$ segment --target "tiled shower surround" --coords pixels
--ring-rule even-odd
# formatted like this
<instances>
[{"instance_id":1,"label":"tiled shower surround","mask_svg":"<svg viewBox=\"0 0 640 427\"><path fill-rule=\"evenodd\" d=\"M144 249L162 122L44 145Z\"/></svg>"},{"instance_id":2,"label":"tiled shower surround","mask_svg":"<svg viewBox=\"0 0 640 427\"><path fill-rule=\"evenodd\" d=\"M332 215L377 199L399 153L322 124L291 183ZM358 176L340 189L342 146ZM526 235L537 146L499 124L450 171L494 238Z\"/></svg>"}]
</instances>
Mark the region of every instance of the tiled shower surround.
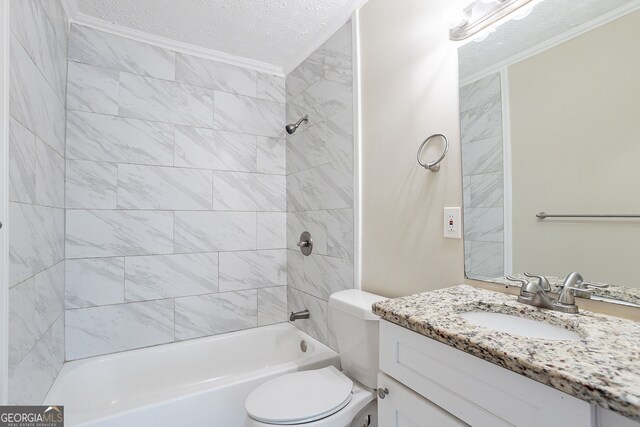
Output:
<instances>
[{"instance_id":1,"label":"tiled shower surround","mask_svg":"<svg viewBox=\"0 0 640 427\"><path fill-rule=\"evenodd\" d=\"M69 26L60 1L20 0L11 3L10 237L10 403L39 404L65 361L288 321L288 311L310 309L312 318L294 324L335 349L335 338L328 318L327 301L331 292L354 287L353 131L352 36L349 22L288 76L285 92L285 78L179 53L81 26ZM313 256L303 258L296 245L301 231L310 230L315 241ZM285 140L284 125L308 113L310 122Z\"/></svg>"},{"instance_id":2,"label":"tiled shower surround","mask_svg":"<svg viewBox=\"0 0 640 427\"><path fill-rule=\"evenodd\" d=\"M309 115L309 123L301 125L297 132L287 138L287 193L288 301L290 312L309 308L311 315L310 320L296 321L296 325L322 342L336 348L335 337L326 304L332 292L354 287L354 158L352 26L348 22L298 67L287 76L287 123L295 122L304 115ZM313 253L308 257L303 256L296 245L302 231L310 231L314 242Z\"/></svg>"},{"instance_id":3,"label":"tiled shower surround","mask_svg":"<svg viewBox=\"0 0 640 427\"><path fill-rule=\"evenodd\" d=\"M61 4L58 0L20 0L10 2L10 56L9 183L9 399L9 404L35 404L41 402L64 362L64 177L65 161L65 105L67 54L67 19Z\"/></svg>"},{"instance_id":4,"label":"tiled shower surround","mask_svg":"<svg viewBox=\"0 0 640 427\"><path fill-rule=\"evenodd\" d=\"M71 29L69 51L66 188L66 354L68 360L228 332L286 321L286 226L285 97L284 78L170 51L74 24Z\"/></svg>"},{"instance_id":5,"label":"tiled shower surround","mask_svg":"<svg viewBox=\"0 0 640 427\"><path fill-rule=\"evenodd\" d=\"M504 190L503 163L503 140L501 78L499 72L464 86L460 90L460 107L462 148L465 249L465 271L467 276L473 278L492 278L504 275Z\"/></svg>"}]
</instances>

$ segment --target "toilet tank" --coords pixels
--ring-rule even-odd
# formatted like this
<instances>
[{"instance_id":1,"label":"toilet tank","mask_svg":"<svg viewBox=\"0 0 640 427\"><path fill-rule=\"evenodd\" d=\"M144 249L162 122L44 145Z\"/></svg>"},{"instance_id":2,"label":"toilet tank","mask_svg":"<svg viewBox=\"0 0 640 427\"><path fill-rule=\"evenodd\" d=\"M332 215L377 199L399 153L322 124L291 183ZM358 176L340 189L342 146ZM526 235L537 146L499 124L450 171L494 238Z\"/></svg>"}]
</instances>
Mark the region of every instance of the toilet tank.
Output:
<instances>
[{"instance_id":1,"label":"toilet tank","mask_svg":"<svg viewBox=\"0 0 640 427\"><path fill-rule=\"evenodd\" d=\"M379 353L379 317L373 314L371 307L374 302L383 300L387 298L354 289L337 292L331 295L329 301L329 320L336 335L338 351L340 355L343 372L360 383L370 388L377 388L377 380Z\"/></svg>"}]
</instances>

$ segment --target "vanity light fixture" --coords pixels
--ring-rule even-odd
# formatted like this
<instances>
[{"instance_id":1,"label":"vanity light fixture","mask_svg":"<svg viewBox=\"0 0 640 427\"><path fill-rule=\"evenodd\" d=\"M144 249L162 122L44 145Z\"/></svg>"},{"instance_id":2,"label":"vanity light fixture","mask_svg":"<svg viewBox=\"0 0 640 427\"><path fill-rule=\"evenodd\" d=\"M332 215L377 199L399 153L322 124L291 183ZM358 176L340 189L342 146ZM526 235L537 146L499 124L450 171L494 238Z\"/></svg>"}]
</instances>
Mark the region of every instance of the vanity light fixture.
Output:
<instances>
[{"instance_id":1,"label":"vanity light fixture","mask_svg":"<svg viewBox=\"0 0 640 427\"><path fill-rule=\"evenodd\" d=\"M466 19L460 21L458 25L450 29L449 38L454 41L462 41L499 22L504 22L506 17L524 7L528 5L525 16L527 15L535 4L539 2L535 0L477 0L472 3L463 9L462 14ZM523 17L519 16L520 20Z\"/></svg>"}]
</instances>

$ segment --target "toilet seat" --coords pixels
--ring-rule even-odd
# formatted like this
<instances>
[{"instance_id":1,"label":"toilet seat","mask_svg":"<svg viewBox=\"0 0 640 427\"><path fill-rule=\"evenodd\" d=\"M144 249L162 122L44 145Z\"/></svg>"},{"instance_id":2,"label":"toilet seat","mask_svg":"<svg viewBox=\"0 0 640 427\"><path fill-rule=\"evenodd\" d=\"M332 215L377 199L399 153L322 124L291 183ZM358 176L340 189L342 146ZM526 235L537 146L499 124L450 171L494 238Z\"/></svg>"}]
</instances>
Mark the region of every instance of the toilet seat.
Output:
<instances>
[{"instance_id":1,"label":"toilet seat","mask_svg":"<svg viewBox=\"0 0 640 427\"><path fill-rule=\"evenodd\" d=\"M287 425L307 423L327 417L339 411L349 404L352 398L353 381L332 366L321 369L298 372L281 376L268 381L255 389L246 400L245 407L248 415L255 420L272 425Z\"/></svg>"}]
</instances>

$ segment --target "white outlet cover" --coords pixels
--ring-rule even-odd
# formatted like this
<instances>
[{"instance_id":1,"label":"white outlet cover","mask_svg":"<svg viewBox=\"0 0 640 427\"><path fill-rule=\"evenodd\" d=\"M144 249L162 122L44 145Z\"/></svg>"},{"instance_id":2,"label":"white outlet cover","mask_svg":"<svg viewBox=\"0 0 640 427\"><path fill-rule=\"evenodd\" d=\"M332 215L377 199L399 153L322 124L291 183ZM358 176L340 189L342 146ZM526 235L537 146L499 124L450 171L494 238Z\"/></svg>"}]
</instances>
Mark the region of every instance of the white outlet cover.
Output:
<instances>
[{"instance_id":1,"label":"white outlet cover","mask_svg":"<svg viewBox=\"0 0 640 427\"><path fill-rule=\"evenodd\" d=\"M462 239L462 222L461 207L444 207L443 228L444 238L458 239Z\"/></svg>"}]
</instances>

